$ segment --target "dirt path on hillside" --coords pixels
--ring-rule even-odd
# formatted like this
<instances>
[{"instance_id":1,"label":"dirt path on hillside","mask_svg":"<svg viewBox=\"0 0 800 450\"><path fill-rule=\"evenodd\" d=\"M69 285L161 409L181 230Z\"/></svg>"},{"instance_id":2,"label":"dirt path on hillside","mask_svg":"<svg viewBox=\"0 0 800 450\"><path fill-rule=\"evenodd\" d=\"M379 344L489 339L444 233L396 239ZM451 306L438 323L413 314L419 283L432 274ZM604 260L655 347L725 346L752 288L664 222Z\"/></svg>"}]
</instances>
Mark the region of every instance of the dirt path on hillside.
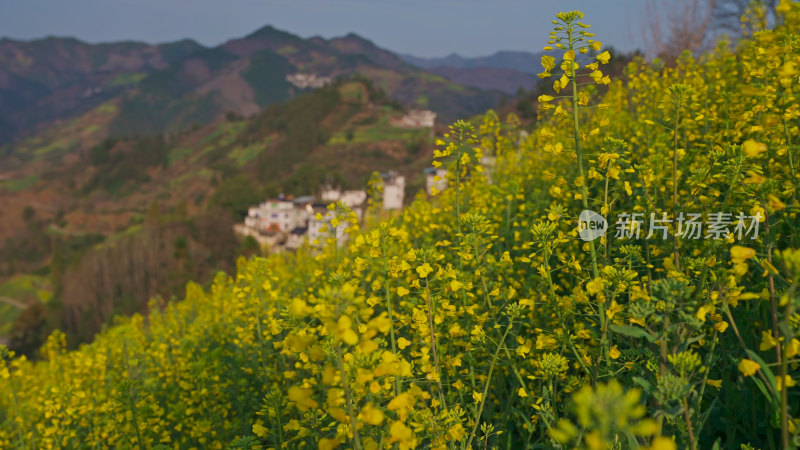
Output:
<instances>
[{"instance_id":1,"label":"dirt path on hillside","mask_svg":"<svg viewBox=\"0 0 800 450\"><path fill-rule=\"evenodd\" d=\"M0 297L0 303L4 303L17 308L22 309L26 309L27 305L23 303L13 299L5 297Z\"/></svg>"}]
</instances>

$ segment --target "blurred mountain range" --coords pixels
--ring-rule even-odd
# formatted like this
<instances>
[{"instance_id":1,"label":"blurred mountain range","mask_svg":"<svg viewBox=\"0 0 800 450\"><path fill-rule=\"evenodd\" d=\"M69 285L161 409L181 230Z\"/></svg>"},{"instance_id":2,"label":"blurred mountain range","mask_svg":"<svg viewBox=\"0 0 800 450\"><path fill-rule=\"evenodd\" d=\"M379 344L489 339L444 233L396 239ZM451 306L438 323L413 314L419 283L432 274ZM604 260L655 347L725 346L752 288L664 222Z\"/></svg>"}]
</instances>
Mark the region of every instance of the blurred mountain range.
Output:
<instances>
[{"instance_id":1,"label":"blurred mountain range","mask_svg":"<svg viewBox=\"0 0 800 450\"><path fill-rule=\"evenodd\" d=\"M533 53L521 51L499 51L491 55L479 57L464 57L456 53L441 58L424 58L406 54L398 55L406 62L413 65L444 77L450 80L463 85L483 89L498 90L511 94L517 93L519 88L532 89L538 81L536 74L541 71L540 61L542 53Z\"/></svg>"},{"instance_id":2,"label":"blurred mountain range","mask_svg":"<svg viewBox=\"0 0 800 450\"><path fill-rule=\"evenodd\" d=\"M32 41L0 40L0 144L28 134L46 124L80 115L112 99L118 103L118 113L110 125L110 133L118 136L162 132L175 132L192 125L205 124L227 113L248 116L271 104L283 102L304 91L286 80L288 74L303 73L333 79L357 74L367 77L405 106L433 109L445 120L477 114L497 105L507 82L487 83L459 83L463 76L426 71L355 34L329 39L318 37L305 39L268 25L242 38L234 39L216 47L207 48L191 40L155 45L133 42L91 44L72 38L50 37Z\"/></svg>"}]
</instances>

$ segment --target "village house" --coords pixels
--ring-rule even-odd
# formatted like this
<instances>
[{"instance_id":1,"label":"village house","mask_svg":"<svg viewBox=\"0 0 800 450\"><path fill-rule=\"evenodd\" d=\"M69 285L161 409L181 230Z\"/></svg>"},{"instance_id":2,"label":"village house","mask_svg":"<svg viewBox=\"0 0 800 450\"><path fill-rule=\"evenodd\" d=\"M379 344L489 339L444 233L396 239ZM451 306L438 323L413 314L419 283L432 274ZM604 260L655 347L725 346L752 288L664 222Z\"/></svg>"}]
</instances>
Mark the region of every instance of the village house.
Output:
<instances>
[{"instance_id":1,"label":"village house","mask_svg":"<svg viewBox=\"0 0 800 450\"><path fill-rule=\"evenodd\" d=\"M404 197L405 193L405 178L390 170L389 172L381 174L384 183L383 190L383 210L399 210L403 208Z\"/></svg>"},{"instance_id":2,"label":"village house","mask_svg":"<svg viewBox=\"0 0 800 450\"><path fill-rule=\"evenodd\" d=\"M486 178L488 184L494 184L494 174L496 170L496 156L484 155L481 160L481 163L485 169L484 174Z\"/></svg>"},{"instance_id":3,"label":"village house","mask_svg":"<svg viewBox=\"0 0 800 450\"><path fill-rule=\"evenodd\" d=\"M326 203L333 203L339 200L342 191L338 188L330 185L324 185L320 191L320 198L321 202Z\"/></svg>"},{"instance_id":4,"label":"village house","mask_svg":"<svg viewBox=\"0 0 800 450\"><path fill-rule=\"evenodd\" d=\"M352 209L359 209L363 206L367 199L367 194L365 190L347 190L342 192L339 200Z\"/></svg>"},{"instance_id":5,"label":"village house","mask_svg":"<svg viewBox=\"0 0 800 450\"><path fill-rule=\"evenodd\" d=\"M390 124L397 127L416 128L433 128L437 114L435 112L428 110L409 110L407 113L400 117L396 118L390 120Z\"/></svg>"},{"instance_id":6,"label":"village house","mask_svg":"<svg viewBox=\"0 0 800 450\"><path fill-rule=\"evenodd\" d=\"M308 223L307 238L309 244L313 246L323 246L327 239L332 238L335 232L337 241L337 245L342 245L346 240L345 230L347 229L348 223L344 221L340 222L334 232L331 221L335 215L325 207L321 210L317 210L314 215L310 218ZM316 216L317 211L321 215L320 219Z\"/></svg>"},{"instance_id":7,"label":"village house","mask_svg":"<svg viewBox=\"0 0 800 450\"><path fill-rule=\"evenodd\" d=\"M312 73L295 73L286 75L286 80L295 86L302 89L310 88L314 88L314 89L323 87L331 83L332 79L329 77L319 76Z\"/></svg>"},{"instance_id":8,"label":"village house","mask_svg":"<svg viewBox=\"0 0 800 450\"><path fill-rule=\"evenodd\" d=\"M285 200L271 200L249 208L248 215L245 219L245 226L261 233L287 232L294 228L298 225L298 216L293 202Z\"/></svg>"},{"instance_id":9,"label":"village house","mask_svg":"<svg viewBox=\"0 0 800 450\"><path fill-rule=\"evenodd\" d=\"M297 227L290 231L287 237L285 244L286 249L291 250L296 250L300 248L306 242L307 238L308 231L308 227Z\"/></svg>"},{"instance_id":10,"label":"village house","mask_svg":"<svg viewBox=\"0 0 800 450\"><path fill-rule=\"evenodd\" d=\"M426 181L426 193L430 196L432 196L439 192L443 191L447 186L447 180L446 176L448 172L446 169L429 167L424 170Z\"/></svg>"},{"instance_id":11,"label":"village house","mask_svg":"<svg viewBox=\"0 0 800 450\"><path fill-rule=\"evenodd\" d=\"M334 233L340 245L346 241L345 230L349 224L342 222L333 231L331 222L334 213L327 208L330 204L339 202L347 206L361 221L368 197L366 190L343 190L327 185L319 191L320 203L312 196L302 196L291 200L283 197L266 201L250 208L243 224L237 224L234 229L239 235L254 236L262 246L268 246L272 251L295 250L307 243L313 246L323 245ZM405 178L393 171L382 174L384 184L383 195L383 210L399 210L403 208L405 192Z\"/></svg>"},{"instance_id":12,"label":"village house","mask_svg":"<svg viewBox=\"0 0 800 450\"><path fill-rule=\"evenodd\" d=\"M348 190L342 191L338 188L331 187L330 185L325 185L320 192L320 198L322 202L327 204L341 202L355 212L359 220L361 219L365 203L367 199L367 194L365 190Z\"/></svg>"}]
</instances>

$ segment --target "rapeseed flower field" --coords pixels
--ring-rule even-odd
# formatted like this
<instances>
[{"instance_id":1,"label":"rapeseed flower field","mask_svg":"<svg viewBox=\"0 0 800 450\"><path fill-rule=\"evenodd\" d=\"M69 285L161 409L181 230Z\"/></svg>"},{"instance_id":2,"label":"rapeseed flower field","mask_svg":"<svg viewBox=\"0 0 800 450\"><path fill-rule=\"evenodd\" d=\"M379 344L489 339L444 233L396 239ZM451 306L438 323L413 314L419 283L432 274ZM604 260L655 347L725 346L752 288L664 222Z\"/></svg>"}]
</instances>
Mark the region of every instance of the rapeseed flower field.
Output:
<instances>
[{"instance_id":1,"label":"rapeseed flower field","mask_svg":"<svg viewBox=\"0 0 800 450\"><path fill-rule=\"evenodd\" d=\"M396 218L382 221L371 210L363 227L343 205L332 205L331 237L322 249L240 261L235 275L219 274L209 290L189 283L184 299L144 315L120 319L89 344L67 352L63 333L52 334L35 363L0 349L0 448L236 448L383 449L550 448L631 449L792 448L800 445L800 389L796 386L800 361L800 204L798 200L800 152L800 5L784 0L778 5L779 22L769 29L757 7L747 21L748 36L734 45L722 41L710 54L697 58L686 52L673 66L637 59L628 66L623 81L602 72L611 57L577 11L558 14L547 50L541 77L553 80L553 94L539 97L540 117L534 130L521 128L518 118L489 112L476 121L457 121L438 143L433 166L448 168L448 187L430 199L420 196ZM604 220L580 222L585 210Z\"/></svg>"}]
</instances>

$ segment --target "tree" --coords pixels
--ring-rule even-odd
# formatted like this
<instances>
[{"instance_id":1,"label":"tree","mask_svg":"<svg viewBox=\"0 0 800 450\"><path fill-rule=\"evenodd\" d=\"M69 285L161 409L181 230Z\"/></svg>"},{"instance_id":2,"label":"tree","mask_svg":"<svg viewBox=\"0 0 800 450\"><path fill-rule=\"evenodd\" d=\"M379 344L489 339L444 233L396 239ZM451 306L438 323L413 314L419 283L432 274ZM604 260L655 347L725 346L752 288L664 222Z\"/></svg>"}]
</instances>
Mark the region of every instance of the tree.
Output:
<instances>
[{"instance_id":1,"label":"tree","mask_svg":"<svg viewBox=\"0 0 800 450\"><path fill-rule=\"evenodd\" d=\"M29 223L30 222L35 218L36 212L31 206L27 206L23 209L22 216L22 217L25 223Z\"/></svg>"},{"instance_id":2,"label":"tree","mask_svg":"<svg viewBox=\"0 0 800 450\"><path fill-rule=\"evenodd\" d=\"M47 329L46 327L47 317L47 312L45 307L41 302L36 302L27 307L13 322L9 340L9 348L17 353L32 357L45 341Z\"/></svg>"},{"instance_id":3,"label":"tree","mask_svg":"<svg viewBox=\"0 0 800 450\"><path fill-rule=\"evenodd\" d=\"M161 205L157 200L153 200L149 205L146 216L145 224L150 225L154 225L158 224L161 220Z\"/></svg>"},{"instance_id":4,"label":"tree","mask_svg":"<svg viewBox=\"0 0 800 450\"><path fill-rule=\"evenodd\" d=\"M210 206L215 206L231 212L237 220L242 218L247 214L249 207L263 200L260 196L260 190L251 179L241 174L224 180L219 186L211 197Z\"/></svg>"},{"instance_id":5,"label":"tree","mask_svg":"<svg viewBox=\"0 0 800 450\"><path fill-rule=\"evenodd\" d=\"M644 17L640 22L640 30L646 55L650 58L660 58L671 64L686 50L698 55L710 49L711 42L712 12L716 0L678 0L669 3L667 12L663 10L663 4L650 0L645 3Z\"/></svg>"},{"instance_id":6,"label":"tree","mask_svg":"<svg viewBox=\"0 0 800 450\"><path fill-rule=\"evenodd\" d=\"M248 258L254 255L261 255L261 248L259 243L254 237L250 236L246 236L243 240L240 247L239 253L247 258Z\"/></svg>"}]
</instances>

